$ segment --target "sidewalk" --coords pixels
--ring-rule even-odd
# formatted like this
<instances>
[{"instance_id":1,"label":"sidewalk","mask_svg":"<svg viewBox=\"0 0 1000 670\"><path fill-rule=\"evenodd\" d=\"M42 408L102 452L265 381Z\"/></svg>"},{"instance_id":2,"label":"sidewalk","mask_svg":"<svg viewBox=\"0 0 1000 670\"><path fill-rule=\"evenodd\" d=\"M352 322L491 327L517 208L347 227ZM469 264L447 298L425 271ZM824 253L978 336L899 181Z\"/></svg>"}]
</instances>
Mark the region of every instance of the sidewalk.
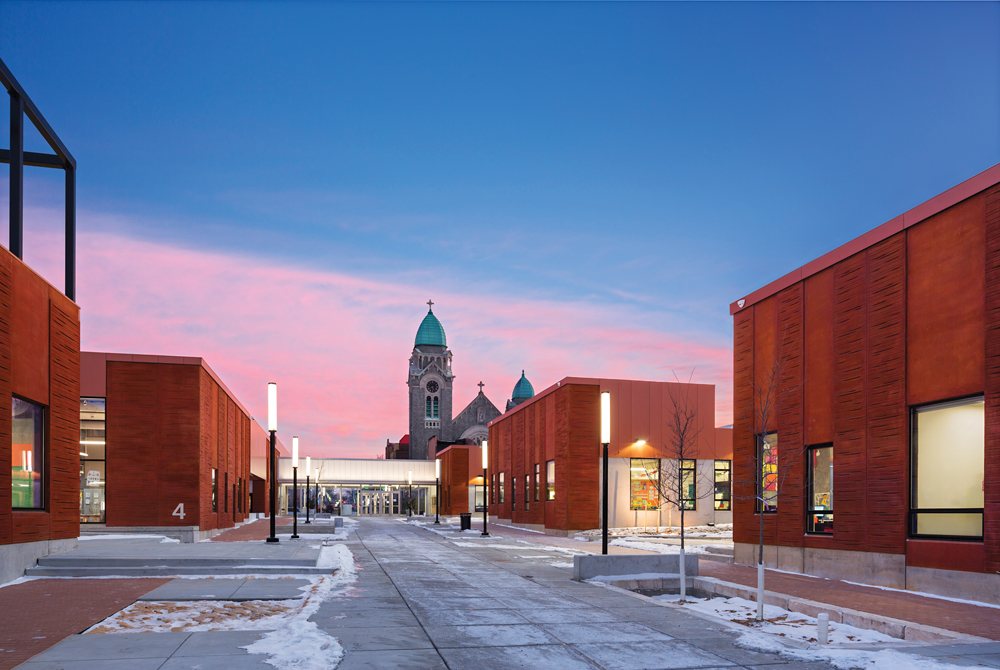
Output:
<instances>
[{"instance_id":1,"label":"sidewalk","mask_svg":"<svg viewBox=\"0 0 1000 670\"><path fill-rule=\"evenodd\" d=\"M0 670L8 670L56 644L65 638L77 634L135 602L138 598L170 581L162 578L136 578L132 579L41 579L0 587Z\"/></svg>"},{"instance_id":2,"label":"sidewalk","mask_svg":"<svg viewBox=\"0 0 1000 670\"><path fill-rule=\"evenodd\" d=\"M270 519L266 518L247 523L240 527L227 530L211 538L211 542L232 542L263 541L270 536ZM292 526L292 517L275 517L276 533L291 532L283 526Z\"/></svg>"}]
</instances>

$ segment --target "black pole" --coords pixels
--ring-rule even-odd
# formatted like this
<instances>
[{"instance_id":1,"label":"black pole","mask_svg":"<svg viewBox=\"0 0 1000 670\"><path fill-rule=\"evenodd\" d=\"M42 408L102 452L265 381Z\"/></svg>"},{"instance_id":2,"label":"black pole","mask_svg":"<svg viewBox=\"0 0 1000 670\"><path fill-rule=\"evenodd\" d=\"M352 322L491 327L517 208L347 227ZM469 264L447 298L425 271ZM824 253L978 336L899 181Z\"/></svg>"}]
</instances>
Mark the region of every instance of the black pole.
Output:
<instances>
[{"instance_id":1,"label":"black pole","mask_svg":"<svg viewBox=\"0 0 1000 670\"><path fill-rule=\"evenodd\" d=\"M18 93L10 91L10 146L9 193L9 251L17 257L23 260L23 161L24 155L23 146L23 101Z\"/></svg>"},{"instance_id":2,"label":"black pole","mask_svg":"<svg viewBox=\"0 0 1000 670\"><path fill-rule=\"evenodd\" d=\"M407 505L408 517L412 517L412 485L411 482L408 486L408 494Z\"/></svg>"},{"instance_id":3,"label":"black pole","mask_svg":"<svg viewBox=\"0 0 1000 670\"><path fill-rule=\"evenodd\" d=\"M65 293L70 300L76 301L76 189L75 168L67 164L64 169L65 175Z\"/></svg>"},{"instance_id":4,"label":"black pole","mask_svg":"<svg viewBox=\"0 0 1000 670\"><path fill-rule=\"evenodd\" d=\"M483 468L484 494L484 529L480 536L490 536L487 529L488 519L488 497L487 476L487 468Z\"/></svg>"},{"instance_id":5,"label":"black pole","mask_svg":"<svg viewBox=\"0 0 1000 670\"><path fill-rule=\"evenodd\" d=\"M608 455L609 443L603 443L602 467L603 471L603 477L602 486L603 490L602 501L602 554L608 554Z\"/></svg>"},{"instance_id":6,"label":"black pole","mask_svg":"<svg viewBox=\"0 0 1000 670\"><path fill-rule=\"evenodd\" d=\"M293 466L293 498L294 502L293 509L293 534L291 535L291 539L299 539L297 532L297 510L298 506L297 487L297 466Z\"/></svg>"},{"instance_id":7,"label":"black pole","mask_svg":"<svg viewBox=\"0 0 1000 670\"><path fill-rule=\"evenodd\" d=\"M435 524L439 526L439 521L440 497L440 479L436 477L436 513Z\"/></svg>"},{"instance_id":8,"label":"black pole","mask_svg":"<svg viewBox=\"0 0 1000 670\"><path fill-rule=\"evenodd\" d=\"M310 491L310 477L307 471L306 490L306 508L307 514L305 523L310 525L310 508L308 498Z\"/></svg>"},{"instance_id":9,"label":"black pole","mask_svg":"<svg viewBox=\"0 0 1000 670\"><path fill-rule=\"evenodd\" d=\"M276 528L277 498L277 466L275 440L275 431L270 431L270 476L271 480L270 485L270 535L265 541L269 543L276 543L279 541L275 534Z\"/></svg>"}]
</instances>

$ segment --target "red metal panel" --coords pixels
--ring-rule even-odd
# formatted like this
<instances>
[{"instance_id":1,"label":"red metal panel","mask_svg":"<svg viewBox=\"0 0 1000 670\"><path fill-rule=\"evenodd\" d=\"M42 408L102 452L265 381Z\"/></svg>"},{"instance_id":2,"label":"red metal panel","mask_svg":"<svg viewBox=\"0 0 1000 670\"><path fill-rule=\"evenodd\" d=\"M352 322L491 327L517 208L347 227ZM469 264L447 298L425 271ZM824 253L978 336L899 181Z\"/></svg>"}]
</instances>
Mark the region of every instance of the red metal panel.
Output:
<instances>
[{"instance_id":1,"label":"red metal panel","mask_svg":"<svg viewBox=\"0 0 1000 670\"><path fill-rule=\"evenodd\" d=\"M986 414L985 418L984 539L984 560L985 570L991 572L1000 571L1000 187L994 187L987 192L985 198L986 253L985 268L986 295L985 306L985 394Z\"/></svg>"},{"instance_id":2,"label":"red metal panel","mask_svg":"<svg viewBox=\"0 0 1000 670\"><path fill-rule=\"evenodd\" d=\"M11 264L12 290L12 329L11 333L12 359L12 393L45 405L49 402L49 368L50 326L49 286L23 262L15 259Z\"/></svg>"},{"instance_id":3,"label":"red metal panel","mask_svg":"<svg viewBox=\"0 0 1000 670\"><path fill-rule=\"evenodd\" d=\"M50 539L65 539L79 537L80 510L79 475L80 341L80 328L77 308L62 294L50 287L51 297L50 308L49 379L49 426L47 470L48 476L48 509L50 516Z\"/></svg>"},{"instance_id":4,"label":"red metal panel","mask_svg":"<svg viewBox=\"0 0 1000 670\"><path fill-rule=\"evenodd\" d=\"M888 553L903 553L905 548L907 521L908 427L906 397L906 233L900 233L868 249L867 255L868 271L867 296L867 443L866 447L867 519L867 550ZM834 493L835 529L838 523L841 507L836 488ZM835 470L839 464L838 454L834 450Z\"/></svg>"},{"instance_id":5,"label":"red metal panel","mask_svg":"<svg viewBox=\"0 0 1000 670\"><path fill-rule=\"evenodd\" d=\"M570 474L567 470L569 463L569 440L568 387L562 387L553 393L555 404L555 440L556 444L555 453L555 492L556 500L554 529L567 530L569 521L567 505L563 502L568 499L570 484Z\"/></svg>"},{"instance_id":6,"label":"red metal panel","mask_svg":"<svg viewBox=\"0 0 1000 670\"><path fill-rule=\"evenodd\" d=\"M801 282L777 294L777 315L779 382L777 398L780 402L777 413L779 477L778 528L777 543L788 546L801 546L805 528L805 481L803 447L803 389L804 379L803 286Z\"/></svg>"},{"instance_id":7,"label":"red metal panel","mask_svg":"<svg viewBox=\"0 0 1000 670\"><path fill-rule=\"evenodd\" d=\"M866 477L867 450L866 445L867 364L866 355L866 257L863 253L852 257L836 266L834 280L834 351L835 355L834 412L834 451L835 455L834 484L836 513L834 529L838 547L848 549L861 549L865 548L867 506L866 499L867 482Z\"/></svg>"},{"instance_id":8,"label":"red metal panel","mask_svg":"<svg viewBox=\"0 0 1000 670\"><path fill-rule=\"evenodd\" d=\"M565 486L562 506L566 507L567 530L581 530L599 527L599 516L600 406L600 388L596 386L569 384L564 394L567 400L567 427L565 479L569 480Z\"/></svg>"},{"instance_id":9,"label":"red metal panel","mask_svg":"<svg viewBox=\"0 0 1000 670\"><path fill-rule=\"evenodd\" d=\"M833 441L833 381L834 377L833 300L833 287L834 271L828 268L804 281L804 443L808 445L824 444Z\"/></svg>"},{"instance_id":10,"label":"red metal panel","mask_svg":"<svg viewBox=\"0 0 1000 670\"><path fill-rule=\"evenodd\" d=\"M755 307L738 312L734 317L734 418L733 441L733 481L732 486L734 525L734 541L741 543L757 543L754 492L754 440L751 425L752 416L754 363L754 321Z\"/></svg>"},{"instance_id":11,"label":"red metal panel","mask_svg":"<svg viewBox=\"0 0 1000 670\"><path fill-rule=\"evenodd\" d=\"M200 369L199 375L200 421L199 444L199 524L200 528L209 528L214 527L214 515L211 510L211 473L214 461L213 455L214 437L214 430L213 411L215 404L215 383L204 369Z\"/></svg>"},{"instance_id":12,"label":"red metal panel","mask_svg":"<svg viewBox=\"0 0 1000 670\"><path fill-rule=\"evenodd\" d=\"M10 266L13 257L7 250L0 247L0 401L3 407L11 407L11 376L12 282ZM12 470L7 466L12 460L12 431L10 411L0 411L0 544L10 544L13 540L12 497Z\"/></svg>"},{"instance_id":13,"label":"red metal panel","mask_svg":"<svg viewBox=\"0 0 1000 670\"><path fill-rule=\"evenodd\" d=\"M985 553L983 544L972 542L958 542L927 540L911 540L905 542L906 566L948 570L956 570L970 572L984 572Z\"/></svg>"}]
</instances>

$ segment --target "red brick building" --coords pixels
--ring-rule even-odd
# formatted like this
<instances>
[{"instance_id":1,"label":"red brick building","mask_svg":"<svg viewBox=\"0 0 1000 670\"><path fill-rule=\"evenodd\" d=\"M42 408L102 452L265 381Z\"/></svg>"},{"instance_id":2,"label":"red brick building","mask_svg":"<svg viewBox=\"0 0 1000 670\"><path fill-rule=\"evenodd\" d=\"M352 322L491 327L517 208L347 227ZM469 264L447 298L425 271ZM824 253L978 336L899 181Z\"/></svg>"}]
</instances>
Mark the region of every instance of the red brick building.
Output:
<instances>
[{"instance_id":1,"label":"red brick building","mask_svg":"<svg viewBox=\"0 0 1000 670\"><path fill-rule=\"evenodd\" d=\"M499 520L557 534L600 527L601 446L599 442L601 391L611 392L611 441L609 449L609 524L613 527L678 524L680 515L668 505L661 505L645 480L647 473L668 466L670 388L685 389L695 408L700 429L691 460L691 496L685 524L729 523L729 469L731 465L731 430L715 427L715 389L710 385L569 377L513 407L489 425L489 513Z\"/></svg>"},{"instance_id":2,"label":"red brick building","mask_svg":"<svg viewBox=\"0 0 1000 670\"><path fill-rule=\"evenodd\" d=\"M83 352L81 358L80 417L81 433L80 520L85 530L96 524L102 529L123 528L170 531L187 540L195 540L245 521L252 512L267 513L267 433L251 418L249 413L202 358Z\"/></svg>"},{"instance_id":3,"label":"red brick building","mask_svg":"<svg viewBox=\"0 0 1000 670\"><path fill-rule=\"evenodd\" d=\"M477 445L454 444L437 451L437 457L441 462L441 481L440 514L455 515L466 512L482 511L483 499L483 475L481 447ZM436 450L436 438L432 438L430 450Z\"/></svg>"},{"instance_id":4,"label":"red brick building","mask_svg":"<svg viewBox=\"0 0 1000 670\"><path fill-rule=\"evenodd\" d=\"M734 416L741 417L754 402L754 389L779 360L782 403L762 426L737 421L734 430L736 480L735 533L737 562L752 563L760 513L765 514L766 561L787 570L1000 602L1000 370L1000 168L999 164L730 305L734 320ZM775 495L775 509L760 511L751 499L764 474L755 473L754 458L764 431L789 482Z\"/></svg>"}]
</instances>

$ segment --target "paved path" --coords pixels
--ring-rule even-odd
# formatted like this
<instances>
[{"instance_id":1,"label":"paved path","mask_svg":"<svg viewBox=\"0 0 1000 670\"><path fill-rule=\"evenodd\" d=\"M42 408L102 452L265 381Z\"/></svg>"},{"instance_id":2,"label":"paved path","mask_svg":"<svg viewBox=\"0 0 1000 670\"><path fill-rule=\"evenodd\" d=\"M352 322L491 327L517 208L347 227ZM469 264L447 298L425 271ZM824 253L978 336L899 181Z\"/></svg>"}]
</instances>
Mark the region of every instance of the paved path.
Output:
<instances>
[{"instance_id":1,"label":"paved path","mask_svg":"<svg viewBox=\"0 0 1000 670\"><path fill-rule=\"evenodd\" d=\"M133 579L40 579L7 586L0 589L0 670L7 670L45 650L67 637L81 632L136 601L140 597L171 580L158 578L137 578Z\"/></svg>"},{"instance_id":2,"label":"paved path","mask_svg":"<svg viewBox=\"0 0 1000 670\"><path fill-rule=\"evenodd\" d=\"M771 571L766 570L765 587L768 591L794 596L838 606L927 625L1000 641L1000 609L922 596L914 593L856 585L841 581ZM703 561L699 565L700 575L753 587L757 586L756 568L740 565Z\"/></svg>"},{"instance_id":3,"label":"paved path","mask_svg":"<svg viewBox=\"0 0 1000 670\"><path fill-rule=\"evenodd\" d=\"M247 523L240 527L227 530L211 538L211 542L231 542L262 541L270 536L270 519L266 518ZM283 527L292 524L292 519L288 517L277 517L275 520L276 534L283 532L291 532ZM281 531L277 530L281 526Z\"/></svg>"},{"instance_id":4,"label":"paved path","mask_svg":"<svg viewBox=\"0 0 1000 670\"><path fill-rule=\"evenodd\" d=\"M425 669L475 670L532 667L566 670L604 668L770 668L774 670L818 670L832 667L822 663L790 662L776 655L748 651L734 645L736 634L721 624L596 586L571 581L567 554L506 538L445 537L394 519L363 518L348 542L360 570L355 590L325 602L312 620L341 642L347 653L338 669L407 667Z\"/></svg>"}]
</instances>

